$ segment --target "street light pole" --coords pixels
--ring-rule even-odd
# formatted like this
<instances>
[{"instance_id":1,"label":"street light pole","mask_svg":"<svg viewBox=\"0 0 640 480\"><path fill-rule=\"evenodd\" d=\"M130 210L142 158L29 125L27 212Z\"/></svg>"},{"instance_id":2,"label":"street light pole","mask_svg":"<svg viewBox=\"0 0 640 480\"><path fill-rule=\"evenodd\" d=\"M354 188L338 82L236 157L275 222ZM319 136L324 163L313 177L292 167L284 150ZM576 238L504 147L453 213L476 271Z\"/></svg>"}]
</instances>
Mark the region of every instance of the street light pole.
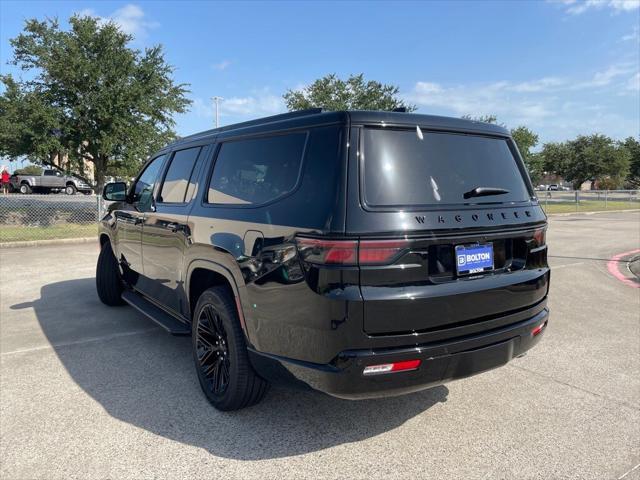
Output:
<instances>
[{"instance_id":1,"label":"street light pole","mask_svg":"<svg viewBox=\"0 0 640 480\"><path fill-rule=\"evenodd\" d=\"M223 97L217 96L215 96L211 98L215 103L215 127L218 128L219 126L219 101L223 100Z\"/></svg>"}]
</instances>

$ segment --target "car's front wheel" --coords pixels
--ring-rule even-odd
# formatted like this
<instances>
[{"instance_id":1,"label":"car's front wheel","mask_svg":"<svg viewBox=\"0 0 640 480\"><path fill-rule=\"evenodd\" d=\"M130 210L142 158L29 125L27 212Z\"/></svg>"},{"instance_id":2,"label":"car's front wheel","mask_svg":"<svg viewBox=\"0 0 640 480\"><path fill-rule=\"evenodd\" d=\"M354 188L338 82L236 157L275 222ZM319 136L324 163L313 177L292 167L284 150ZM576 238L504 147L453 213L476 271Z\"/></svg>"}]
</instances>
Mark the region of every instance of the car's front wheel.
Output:
<instances>
[{"instance_id":1,"label":"car's front wheel","mask_svg":"<svg viewBox=\"0 0 640 480\"><path fill-rule=\"evenodd\" d=\"M258 402L265 396L269 384L257 375L249 361L246 344L233 297L225 287L215 287L207 290L200 297L195 308L192 326L192 347L198 378L202 389L207 398L215 408L225 411L242 409Z\"/></svg>"},{"instance_id":2,"label":"car's front wheel","mask_svg":"<svg viewBox=\"0 0 640 480\"><path fill-rule=\"evenodd\" d=\"M68 184L65 189L65 193L68 195L75 195L77 191L77 188L72 184Z\"/></svg>"},{"instance_id":3,"label":"car's front wheel","mask_svg":"<svg viewBox=\"0 0 640 480\"><path fill-rule=\"evenodd\" d=\"M116 306L125 304L121 297L124 286L118 266L116 258L111 247L110 242L106 241L102 246L98 259L96 271L96 285L98 296L103 303L110 306Z\"/></svg>"}]
</instances>

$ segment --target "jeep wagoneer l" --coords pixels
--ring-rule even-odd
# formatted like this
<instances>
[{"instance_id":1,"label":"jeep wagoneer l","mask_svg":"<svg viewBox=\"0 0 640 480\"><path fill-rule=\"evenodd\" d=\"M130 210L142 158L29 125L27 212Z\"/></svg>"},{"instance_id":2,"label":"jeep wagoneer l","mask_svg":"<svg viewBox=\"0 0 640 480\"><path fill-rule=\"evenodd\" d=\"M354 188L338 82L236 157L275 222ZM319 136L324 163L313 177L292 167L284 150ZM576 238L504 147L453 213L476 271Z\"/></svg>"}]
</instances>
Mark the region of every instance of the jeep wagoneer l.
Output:
<instances>
[{"instance_id":1,"label":"jeep wagoneer l","mask_svg":"<svg viewBox=\"0 0 640 480\"><path fill-rule=\"evenodd\" d=\"M306 110L228 126L183 138L153 155L129 188L123 183L106 184L103 196L112 202L99 230L101 249L97 269L97 291L106 305L131 304L171 333L191 335L196 371L203 391L211 403L221 411L241 408L260 401L271 382L284 382L310 387L337 397L352 399L404 394L501 366L534 346L545 331L549 314L546 304L550 278L545 240L546 218L536 198L515 142L503 127L460 119L391 112Z\"/></svg>"}]
</instances>

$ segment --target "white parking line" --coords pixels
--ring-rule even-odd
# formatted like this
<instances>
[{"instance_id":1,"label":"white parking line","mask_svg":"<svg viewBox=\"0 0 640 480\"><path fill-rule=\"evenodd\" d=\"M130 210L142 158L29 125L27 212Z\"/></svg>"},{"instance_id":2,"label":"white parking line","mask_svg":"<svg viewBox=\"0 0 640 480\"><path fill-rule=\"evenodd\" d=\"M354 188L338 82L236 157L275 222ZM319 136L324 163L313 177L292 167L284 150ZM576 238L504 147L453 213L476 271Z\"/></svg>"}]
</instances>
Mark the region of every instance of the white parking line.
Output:
<instances>
[{"instance_id":1,"label":"white parking line","mask_svg":"<svg viewBox=\"0 0 640 480\"><path fill-rule=\"evenodd\" d=\"M618 478L617 480L620 480L627 476L627 475L640 467L640 464L638 464L631 469L619 477Z\"/></svg>"},{"instance_id":2,"label":"white parking line","mask_svg":"<svg viewBox=\"0 0 640 480\"><path fill-rule=\"evenodd\" d=\"M152 328L143 330L129 332L125 332L108 335L97 337L92 337L80 340L59 343L57 344L51 344L42 346L23 349L0 353L1 356L6 356L37 351L77 345L94 342L142 334L157 331L162 331L157 328Z\"/></svg>"}]
</instances>

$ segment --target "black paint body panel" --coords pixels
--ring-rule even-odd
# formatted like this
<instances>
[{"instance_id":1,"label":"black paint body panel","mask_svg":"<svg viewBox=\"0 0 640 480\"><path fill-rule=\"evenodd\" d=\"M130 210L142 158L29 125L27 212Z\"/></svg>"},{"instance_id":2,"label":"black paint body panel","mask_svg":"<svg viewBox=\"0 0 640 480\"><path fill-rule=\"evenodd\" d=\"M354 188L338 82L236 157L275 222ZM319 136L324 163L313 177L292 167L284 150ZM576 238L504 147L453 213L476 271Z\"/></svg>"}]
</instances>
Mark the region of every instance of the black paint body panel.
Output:
<instances>
[{"instance_id":1,"label":"black paint body panel","mask_svg":"<svg viewBox=\"0 0 640 480\"><path fill-rule=\"evenodd\" d=\"M479 371L496 355L507 360L536 344L527 337L526 329L547 319L546 300L550 276L544 248L532 253L531 244L535 230L546 226L546 218L532 191L530 200L516 204L468 205L463 208L392 211L369 209L361 202L359 144L360 129L366 125L389 125L495 136L508 139L523 172L524 166L508 132L501 127L458 119L389 112L328 112L278 116L187 137L161 151L169 158L174 151L194 146L204 147L195 168L194 194L182 204L156 204L154 211L141 212L130 202L113 203L100 226L101 241L110 241L130 287L187 325L194 305L192 279L201 271L212 272L228 285L241 306L242 324L254 363L260 374L275 379L286 378L346 398L407 392ZM220 142L299 131L308 133L299 181L291 192L265 205L211 205L206 202L209 181ZM412 246L391 264L382 267L322 266L305 262L300 256L294 239L299 235L336 239L407 239ZM460 278L443 266L453 245L478 242L495 241L498 264L494 272L477 278ZM426 361L437 353L441 357L430 370L396 374L374 380L362 378L362 368L375 357L401 359L419 352ZM478 350L453 360L452 354ZM502 347L488 347L503 342Z\"/></svg>"}]
</instances>

